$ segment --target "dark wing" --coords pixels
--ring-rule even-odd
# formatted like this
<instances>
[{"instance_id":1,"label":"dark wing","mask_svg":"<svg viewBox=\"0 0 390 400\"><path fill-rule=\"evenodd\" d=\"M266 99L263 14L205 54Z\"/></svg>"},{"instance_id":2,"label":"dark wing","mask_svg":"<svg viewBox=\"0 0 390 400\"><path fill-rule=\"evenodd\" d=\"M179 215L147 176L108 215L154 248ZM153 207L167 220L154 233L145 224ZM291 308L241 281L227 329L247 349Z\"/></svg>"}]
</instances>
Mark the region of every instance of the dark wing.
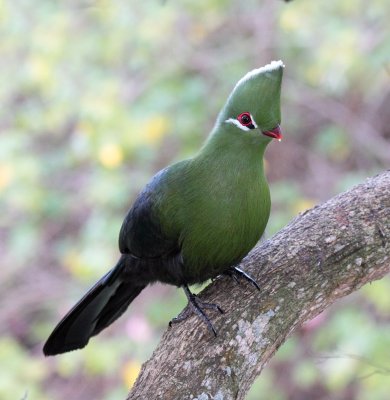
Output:
<instances>
[{"instance_id":1,"label":"dark wing","mask_svg":"<svg viewBox=\"0 0 390 400\"><path fill-rule=\"evenodd\" d=\"M167 237L163 232L160 221L154 206L157 189L160 183L165 171L160 171L139 195L131 209L128 211L121 228L119 238L119 248L122 254L131 254L141 259L164 258L177 255L180 251L178 243L178 238Z\"/></svg>"},{"instance_id":2,"label":"dark wing","mask_svg":"<svg viewBox=\"0 0 390 400\"><path fill-rule=\"evenodd\" d=\"M146 187L137 198L133 206L128 212L121 228L119 239L119 245L122 255L116 266L97 283L86 294L59 323L50 336L43 349L46 355L53 355L81 348L87 344L91 336L96 335L115 320L120 317L134 299L148 283L158 280L180 286L184 281L182 275L182 263L178 242L178 238L168 237L163 233L154 202L161 192L162 179L166 170L162 170Z\"/></svg>"}]
</instances>

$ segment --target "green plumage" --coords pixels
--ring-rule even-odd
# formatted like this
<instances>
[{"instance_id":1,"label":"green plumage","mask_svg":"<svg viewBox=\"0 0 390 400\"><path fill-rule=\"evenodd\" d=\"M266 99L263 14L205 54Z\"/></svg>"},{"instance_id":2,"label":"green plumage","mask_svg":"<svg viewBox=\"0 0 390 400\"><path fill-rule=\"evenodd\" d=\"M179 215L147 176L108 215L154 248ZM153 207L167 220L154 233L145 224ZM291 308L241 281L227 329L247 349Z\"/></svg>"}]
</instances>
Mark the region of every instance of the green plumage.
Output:
<instances>
[{"instance_id":1,"label":"green plumage","mask_svg":"<svg viewBox=\"0 0 390 400\"><path fill-rule=\"evenodd\" d=\"M190 160L181 162L169 168L161 179L155 194L153 213L159 217L163 233L172 238L177 238L180 244L184 271L187 283L201 282L217 275L226 268L237 263L251 250L263 233L269 216L270 206L269 189L264 175L262 154L264 150L262 145L252 146L248 147L244 158L240 152L207 151ZM216 142L208 145L215 146ZM241 142L239 137L236 142ZM230 141L229 146L234 145Z\"/></svg>"},{"instance_id":2,"label":"green plumage","mask_svg":"<svg viewBox=\"0 0 390 400\"><path fill-rule=\"evenodd\" d=\"M216 305L203 303L188 290L188 284L200 283L223 273L241 276L258 286L247 274L235 267L257 242L264 232L270 213L270 194L263 167L263 157L266 146L273 138L280 139L280 94L283 64L279 61L250 72L239 81L226 102L207 141L197 155L192 158L175 164L159 172L139 195L126 216L119 235L119 247L121 256L116 266L94 285L57 326L44 346L44 354L52 355L84 347L92 336L97 334L121 315L145 286L152 282L159 281L183 287L190 303L189 313L172 321L181 322L193 310L204 321L212 332L217 334L203 308L222 310Z\"/></svg>"},{"instance_id":3,"label":"green plumage","mask_svg":"<svg viewBox=\"0 0 390 400\"><path fill-rule=\"evenodd\" d=\"M280 91L283 67L279 64L277 68L255 74L239 82L221 112L209 138L201 150L194 158L177 163L165 170L153 194L155 215L159 216L163 232L168 236L179 240L187 283L200 282L217 275L228 267L237 263L252 249L264 232L270 214L270 199L269 188L264 174L263 157L266 146L273 139L260 133L280 125ZM259 129L243 131L235 125L225 122L245 111L250 112L258 125Z\"/></svg>"}]
</instances>

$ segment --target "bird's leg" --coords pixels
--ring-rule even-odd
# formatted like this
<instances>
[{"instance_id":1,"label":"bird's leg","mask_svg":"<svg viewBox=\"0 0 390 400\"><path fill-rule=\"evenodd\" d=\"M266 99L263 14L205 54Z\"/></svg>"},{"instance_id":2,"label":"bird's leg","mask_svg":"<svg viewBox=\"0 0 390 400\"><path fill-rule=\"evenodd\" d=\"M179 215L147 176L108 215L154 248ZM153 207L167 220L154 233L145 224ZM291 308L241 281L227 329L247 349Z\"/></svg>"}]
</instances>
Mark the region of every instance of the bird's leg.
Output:
<instances>
[{"instance_id":1,"label":"bird's leg","mask_svg":"<svg viewBox=\"0 0 390 400\"><path fill-rule=\"evenodd\" d=\"M246 272L239 268L235 266L231 267L223 273L233 278L238 284L239 282L239 278L243 278L247 281L251 283L256 289L260 291L260 288L256 281L249 275Z\"/></svg>"},{"instance_id":2,"label":"bird's leg","mask_svg":"<svg viewBox=\"0 0 390 400\"><path fill-rule=\"evenodd\" d=\"M209 331L211 331L217 337L217 333L212 324L210 320L203 310L204 309L211 309L220 312L222 315L224 312L217 304L202 302L196 295L191 292L186 284L182 286L188 300L188 306L186 310L179 316L174 318L169 322L169 326L172 326L173 323L178 323L183 321L193 314L196 314L206 325Z\"/></svg>"}]
</instances>

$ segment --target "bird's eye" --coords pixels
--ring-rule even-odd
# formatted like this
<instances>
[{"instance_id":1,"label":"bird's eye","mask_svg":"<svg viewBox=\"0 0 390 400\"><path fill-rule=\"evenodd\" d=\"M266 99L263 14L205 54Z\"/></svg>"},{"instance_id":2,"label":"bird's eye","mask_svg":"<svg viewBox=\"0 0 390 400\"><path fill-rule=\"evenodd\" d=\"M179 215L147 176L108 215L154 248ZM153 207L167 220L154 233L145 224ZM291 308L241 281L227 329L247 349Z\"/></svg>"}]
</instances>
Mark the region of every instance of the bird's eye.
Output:
<instances>
[{"instance_id":1,"label":"bird's eye","mask_svg":"<svg viewBox=\"0 0 390 400\"><path fill-rule=\"evenodd\" d=\"M252 120L250 113L246 112L242 113L237 117L237 119L243 126L247 126L247 127L251 128L251 125L253 125Z\"/></svg>"}]
</instances>

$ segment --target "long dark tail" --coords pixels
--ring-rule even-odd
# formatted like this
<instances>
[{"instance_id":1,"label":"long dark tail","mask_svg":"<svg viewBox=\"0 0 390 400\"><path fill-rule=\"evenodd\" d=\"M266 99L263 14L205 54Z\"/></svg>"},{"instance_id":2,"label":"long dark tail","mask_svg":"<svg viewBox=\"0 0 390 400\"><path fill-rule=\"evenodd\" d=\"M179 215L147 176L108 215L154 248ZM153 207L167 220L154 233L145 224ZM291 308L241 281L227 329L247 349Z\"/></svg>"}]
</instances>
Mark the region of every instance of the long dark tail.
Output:
<instances>
[{"instance_id":1,"label":"long dark tail","mask_svg":"<svg viewBox=\"0 0 390 400\"><path fill-rule=\"evenodd\" d=\"M97 334L109 325L123 314L131 303L143 289L145 285L136 285L122 278L124 265L121 258L117 265L97 282L85 295L66 315L59 323L51 334L43 347L43 351L46 356L59 354L85 347L91 337Z\"/></svg>"}]
</instances>

